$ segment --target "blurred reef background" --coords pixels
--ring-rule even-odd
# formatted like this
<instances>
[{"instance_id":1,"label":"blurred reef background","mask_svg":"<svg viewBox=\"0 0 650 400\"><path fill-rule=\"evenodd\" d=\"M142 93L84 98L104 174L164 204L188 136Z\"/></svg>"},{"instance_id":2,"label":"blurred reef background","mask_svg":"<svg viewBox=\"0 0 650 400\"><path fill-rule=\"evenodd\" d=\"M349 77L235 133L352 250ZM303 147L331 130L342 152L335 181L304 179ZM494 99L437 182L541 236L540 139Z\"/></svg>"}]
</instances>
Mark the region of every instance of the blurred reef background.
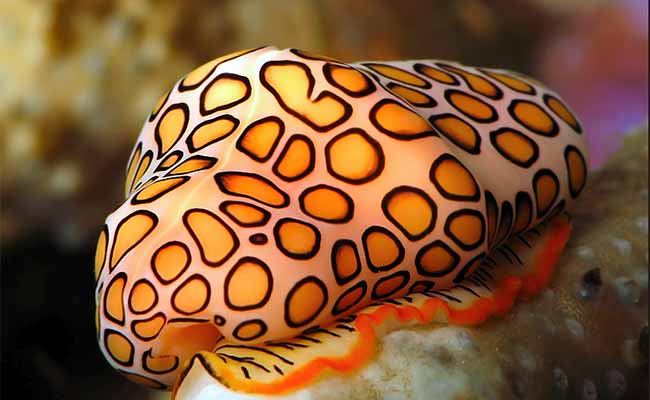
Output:
<instances>
[{"instance_id":1,"label":"blurred reef background","mask_svg":"<svg viewBox=\"0 0 650 400\"><path fill-rule=\"evenodd\" d=\"M616 307L624 308L627 323L616 335L589 335L589 328L582 328L585 344L572 368L590 364L589 355L618 372L594 372L590 378L572 376L572 372L542 363L546 383L568 386L559 398L647 398L648 224L647 126L648 122L648 0L357 0L221 0L161 1L99 0L5 0L0 3L0 123L1 175L0 214L2 305L2 398L17 390L23 399L122 399L165 398L137 387L111 371L96 347L92 313L92 261L95 242L104 218L121 200L126 162L141 126L159 97L187 72L206 61L232 51L264 45L300 48L346 61L432 58L457 60L466 64L508 68L534 76L558 92L580 117L590 145L593 188L588 211L578 212L578 218L610 218L618 233L598 225L592 231L577 227L584 234L573 245L581 261L574 278L560 281L567 298L545 299L534 312L563 313L579 323L595 321L594 302L585 306L580 299L581 274L599 267L601 284L612 289L598 307L615 307L602 315L616 315ZM524 390L516 379L503 398L539 398L544 392ZM609 157L622 148L624 133L637 132L625 151L607 165ZM612 196L617 184L624 185L626 197ZM619 396L612 388L622 381L627 385ZM541 344L530 351L545 351ZM609 325L595 323L602 331Z\"/></svg>"}]
</instances>

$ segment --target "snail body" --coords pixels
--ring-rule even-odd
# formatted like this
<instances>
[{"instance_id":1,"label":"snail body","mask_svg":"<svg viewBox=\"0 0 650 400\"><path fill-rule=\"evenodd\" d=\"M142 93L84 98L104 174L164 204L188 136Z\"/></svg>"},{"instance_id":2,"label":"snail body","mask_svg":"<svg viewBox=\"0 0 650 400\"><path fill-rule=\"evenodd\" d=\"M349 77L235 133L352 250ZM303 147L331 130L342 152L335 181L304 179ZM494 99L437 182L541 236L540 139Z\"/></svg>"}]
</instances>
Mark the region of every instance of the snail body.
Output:
<instances>
[{"instance_id":1,"label":"snail body","mask_svg":"<svg viewBox=\"0 0 650 400\"><path fill-rule=\"evenodd\" d=\"M580 124L559 96L535 81L509 71L468 67L455 62L431 60L343 63L293 49L283 50L268 47L239 52L211 61L185 76L163 97L144 125L128 163L124 202L107 219L99 238L95 260L98 341L109 363L131 378L158 388L168 387L194 353L220 346L256 346L305 335L349 317L373 303L437 292L441 300L460 299L445 292L476 283L481 266L503 245L569 208L584 188L587 172L587 151Z\"/></svg>"}]
</instances>

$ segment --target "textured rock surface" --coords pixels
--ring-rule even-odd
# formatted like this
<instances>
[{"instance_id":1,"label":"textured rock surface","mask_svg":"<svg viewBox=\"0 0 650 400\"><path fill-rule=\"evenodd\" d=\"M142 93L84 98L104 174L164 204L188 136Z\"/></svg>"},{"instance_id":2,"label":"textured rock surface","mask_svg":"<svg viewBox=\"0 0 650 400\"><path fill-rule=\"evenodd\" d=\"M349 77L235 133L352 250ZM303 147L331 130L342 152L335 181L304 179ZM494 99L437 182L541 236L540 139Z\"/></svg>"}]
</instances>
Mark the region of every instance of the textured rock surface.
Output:
<instances>
[{"instance_id":1,"label":"textured rock surface","mask_svg":"<svg viewBox=\"0 0 650 400\"><path fill-rule=\"evenodd\" d=\"M517 305L504 319L494 319L483 325L469 328L436 325L420 326L393 332L382 339L381 347L372 362L356 374L325 377L308 389L283 397L291 400L360 399L640 399L648 398L648 319L648 134L645 130L625 138L624 147L600 170L592 173L587 189L574 212L574 230L551 286L532 302ZM223 390L205 389L199 399L272 399L277 397L245 396Z\"/></svg>"}]
</instances>

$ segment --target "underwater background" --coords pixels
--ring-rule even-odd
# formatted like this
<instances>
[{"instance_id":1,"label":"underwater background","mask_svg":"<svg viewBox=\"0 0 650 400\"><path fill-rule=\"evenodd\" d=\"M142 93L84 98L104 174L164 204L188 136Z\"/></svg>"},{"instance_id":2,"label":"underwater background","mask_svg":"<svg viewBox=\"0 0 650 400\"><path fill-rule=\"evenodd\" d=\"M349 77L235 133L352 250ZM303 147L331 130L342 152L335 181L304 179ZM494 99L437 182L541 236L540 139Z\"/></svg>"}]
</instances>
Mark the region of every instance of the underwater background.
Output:
<instances>
[{"instance_id":1,"label":"underwater background","mask_svg":"<svg viewBox=\"0 0 650 400\"><path fill-rule=\"evenodd\" d=\"M583 331L571 362L571 369L593 371L591 376L539 364L536 373L549 379L535 383L513 379L512 389L503 398L547 398L549 392L560 398L599 399L648 398L648 179L647 168L648 80L648 0L404 0L350 1L336 0L206 1L7 0L0 2L0 135L1 163L0 198L2 354L1 398L44 399L162 399L166 396L136 386L114 372L103 359L96 344L93 316L93 258L95 242L104 218L121 202L126 161L143 122L160 96L188 71L208 60L236 50L266 45L300 48L346 61L436 58L454 60L470 65L509 68L535 77L560 94L580 118L590 146L591 190L577 203L585 208L576 213L576 238L562 267L573 270L554 284L567 297L545 298L527 312L541 316L566 315L558 322ZM592 290L591 280L584 289L584 274L598 268L604 288L597 303L580 302L580 290ZM565 389L553 392L534 389L534 385L558 385ZM524 344L536 325L517 334ZM621 324L604 317L621 318ZM543 352L542 345L530 349ZM595 364L611 367L591 368Z\"/></svg>"}]
</instances>

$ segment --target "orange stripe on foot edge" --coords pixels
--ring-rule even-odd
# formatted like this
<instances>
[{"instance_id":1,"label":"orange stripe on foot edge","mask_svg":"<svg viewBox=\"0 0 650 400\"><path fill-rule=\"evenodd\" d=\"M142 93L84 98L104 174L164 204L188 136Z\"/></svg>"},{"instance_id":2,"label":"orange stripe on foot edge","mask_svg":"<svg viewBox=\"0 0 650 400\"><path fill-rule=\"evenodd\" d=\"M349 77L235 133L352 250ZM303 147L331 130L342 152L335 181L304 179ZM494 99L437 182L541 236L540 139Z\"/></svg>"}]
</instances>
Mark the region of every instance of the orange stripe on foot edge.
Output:
<instances>
[{"instance_id":1,"label":"orange stripe on foot edge","mask_svg":"<svg viewBox=\"0 0 650 400\"><path fill-rule=\"evenodd\" d=\"M544 288L548 286L555 270L561 254L568 241L571 231L571 226L570 222L566 216L560 215L553 220L550 236L536 260L536 265L533 272L523 277L523 284L521 298L523 301L527 301L537 294Z\"/></svg>"}]
</instances>

